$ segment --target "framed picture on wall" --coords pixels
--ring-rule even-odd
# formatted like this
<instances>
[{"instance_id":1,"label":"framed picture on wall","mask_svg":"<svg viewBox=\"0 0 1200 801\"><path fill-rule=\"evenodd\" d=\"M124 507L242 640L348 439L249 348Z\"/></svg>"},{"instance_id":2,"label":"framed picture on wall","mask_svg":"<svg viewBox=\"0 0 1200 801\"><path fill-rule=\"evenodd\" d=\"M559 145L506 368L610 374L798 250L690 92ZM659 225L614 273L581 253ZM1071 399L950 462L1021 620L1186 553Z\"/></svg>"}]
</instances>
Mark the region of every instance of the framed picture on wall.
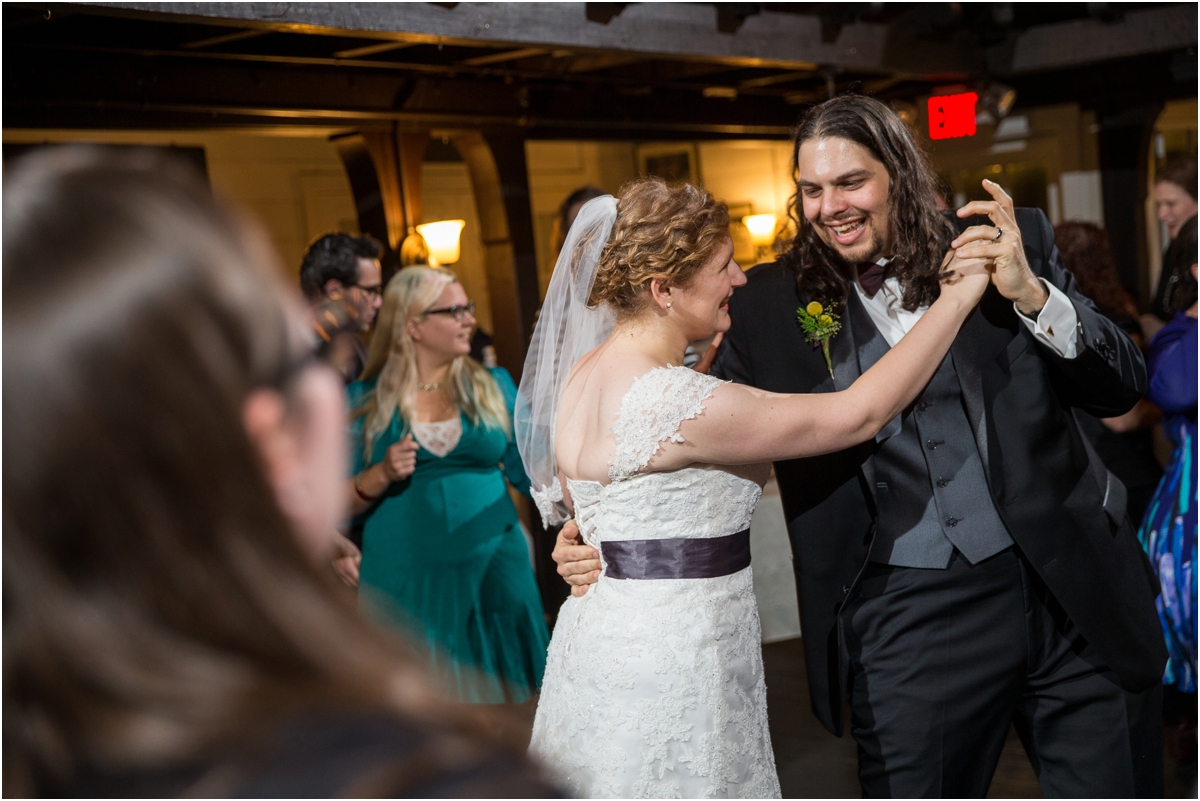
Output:
<instances>
[{"instance_id":1,"label":"framed picture on wall","mask_svg":"<svg viewBox=\"0 0 1200 801\"><path fill-rule=\"evenodd\" d=\"M655 176L662 178L669 183L685 183L701 184L696 145L687 143L677 144L656 144L638 145L637 150L637 158L639 175L644 177Z\"/></svg>"}]
</instances>

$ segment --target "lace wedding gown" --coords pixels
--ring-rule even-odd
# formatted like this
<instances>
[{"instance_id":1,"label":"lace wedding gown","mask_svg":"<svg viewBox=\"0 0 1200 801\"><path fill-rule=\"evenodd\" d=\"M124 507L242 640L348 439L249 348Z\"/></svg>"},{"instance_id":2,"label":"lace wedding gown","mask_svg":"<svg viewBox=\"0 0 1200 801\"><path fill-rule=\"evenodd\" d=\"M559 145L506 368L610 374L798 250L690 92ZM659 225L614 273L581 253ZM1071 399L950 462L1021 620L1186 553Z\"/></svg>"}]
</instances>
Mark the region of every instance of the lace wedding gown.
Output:
<instances>
[{"instance_id":1,"label":"lace wedding gown","mask_svg":"<svg viewBox=\"0 0 1200 801\"><path fill-rule=\"evenodd\" d=\"M552 639L529 752L570 792L580 797L671 798L780 797L780 791L768 728L759 621L750 568L714 578L630 580L613 578L602 544L615 541L711 539L747 531L762 488L758 483L716 466L695 466L664 473L641 473L663 441L682 442L680 423L702 413L705 401L722 382L681 367L657 368L637 379L623 399L615 426L616 450L607 486L591 481L567 481L583 540L601 552L602 575L585 596L564 602Z\"/></svg>"}]
</instances>

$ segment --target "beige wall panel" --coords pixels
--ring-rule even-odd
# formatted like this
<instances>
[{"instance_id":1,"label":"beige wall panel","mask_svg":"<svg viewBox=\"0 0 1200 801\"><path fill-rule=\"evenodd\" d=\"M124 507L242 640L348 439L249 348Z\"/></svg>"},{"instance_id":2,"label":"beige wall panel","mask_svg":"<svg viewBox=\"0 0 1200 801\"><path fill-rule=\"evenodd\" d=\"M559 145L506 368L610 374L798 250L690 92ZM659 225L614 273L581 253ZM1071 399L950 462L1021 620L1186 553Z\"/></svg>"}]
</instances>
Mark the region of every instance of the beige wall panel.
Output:
<instances>
[{"instance_id":1,"label":"beige wall panel","mask_svg":"<svg viewBox=\"0 0 1200 801\"><path fill-rule=\"evenodd\" d=\"M256 132L226 131L4 131L4 142L20 143L83 141L122 144L197 146L205 149L210 181L214 190L255 213L266 227L286 269L294 276L309 240L328 231L356 229L356 212L350 187L338 155L326 139L333 131L325 129L305 129Z\"/></svg>"},{"instance_id":2,"label":"beige wall panel","mask_svg":"<svg viewBox=\"0 0 1200 801\"><path fill-rule=\"evenodd\" d=\"M753 141L703 143L699 144L699 161L702 181L705 187L719 199L733 206L752 205L752 213L772 213L779 217L786 215L786 205L792 191L789 173L790 146L785 142Z\"/></svg>"},{"instance_id":3,"label":"beige wall panel","mask_svg":"<svg viewBox=\"0 0 1200 801\"><path fill-rule=\"evenodd\" d=\"M609 192L616 194L625 183L637 177L636 154L634 146L630 143L618 142L591 143L589 147L593 148L598 162L598 176L597 185Z\"/></svg>"},{"instance_id":4,"label":"beige wall panel","mask_svg":"<svg viewBox=\"0 0 1200 801\"><path fill-rule=\"evenodd\" d=\"M786 217L788 200L793 190L790 174L791 149L787 142L767 141L700 142L698 158L701 182L715 196L729 205L732 223L749 214L773 213L780 222ZM734 245L734 258L746 270L759 261L760 252L756 249L744 227L736 225L732 229Z\"/></svg>"},{"instance_id":5,"label":"beige wall panel","mask_svg":"<svg viewBox=\"0 0 1200 801\"><path fill-rule=\"evenodd\" d=\"M552 239L554 220L563 201L572 191L587 185L594 185L606 192L616 194L625 182L636 177L634 144L625 142L606 143L592 142L552 142L536 141L526 143L526 154L528 166L540 295L544 297L557 255L554 251Z\"/></svg>"},{"instance_id":6,"label":"beige wall panel","mask_svg":"<svg viewBox=\"0 0 1200 801\"><path fill-rule=\"evenodd\" d=\"M346 196L351 193L345 171L339 168L335 171L311 170L297 172L294 176L303 211L302 221L306 242L311 242L319 236L332 230L359 234L357 217L353 206L347 207Z\"/></svg>"}]
</instances>

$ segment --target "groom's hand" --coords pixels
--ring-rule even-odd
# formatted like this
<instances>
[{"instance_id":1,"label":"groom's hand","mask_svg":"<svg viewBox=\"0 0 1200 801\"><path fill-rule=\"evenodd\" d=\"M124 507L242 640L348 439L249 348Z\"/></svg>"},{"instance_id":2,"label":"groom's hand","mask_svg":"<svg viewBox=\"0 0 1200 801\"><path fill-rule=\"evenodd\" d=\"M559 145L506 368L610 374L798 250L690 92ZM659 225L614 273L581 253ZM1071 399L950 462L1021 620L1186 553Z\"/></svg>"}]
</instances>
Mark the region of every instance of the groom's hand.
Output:
<instances>
[{"instance_id":1,"label":"groom's hand","mask_svg":"<svg viewBox=\"0 0 1200 801\"><path fill-rule=\"evenodd\" d=\"M984 179L983 187L992 197L993 201L972 201L958 210L957 215L961 218L977 215L986 215L993 222L993 226L971 226L950 243L961 259L986 259L993 263L992 280L1001 295L1014 303L1023 314L1031 317L1037 314L1048 300L1049 292L1031 270L1025 254L1021 232L1015 221L1015 211L1012 199L998 184Z\"/></svg>"},{"instance_id":2,"label":"groom's hand","mask_svg":"<svg viewBox=\"0 0 1200 801\"><path fill-rule=\"evenodd\" d=\"M552 557L558 566L558 572L571 587L572 595L576 597L583 596L588 590L588 586L598 581L601 566L598 552L590 546L583 544L578 528L574 520L569 520L558 534Z\"/></svg>"},{"instance_id":3,"label":"groom's hand","mask_svg":"<svg viewBox=\"0 0 1200 801\"><path fill-rule=\"evenodd\" d=\"M719 348L724 336L724 332L719 332L712 340L709 347L702 358L693 366L693 370L706 375L709 373L717 355Z\"/></svg>"}]
</instances>

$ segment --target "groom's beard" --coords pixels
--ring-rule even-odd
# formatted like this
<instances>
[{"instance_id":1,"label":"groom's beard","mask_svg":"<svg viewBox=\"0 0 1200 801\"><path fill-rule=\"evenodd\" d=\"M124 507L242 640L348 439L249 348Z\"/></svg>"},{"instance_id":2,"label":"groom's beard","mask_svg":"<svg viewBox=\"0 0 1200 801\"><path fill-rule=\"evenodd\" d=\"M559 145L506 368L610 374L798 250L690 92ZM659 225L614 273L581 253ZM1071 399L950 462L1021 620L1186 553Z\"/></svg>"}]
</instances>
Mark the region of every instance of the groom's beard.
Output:
<instances>
[{"instance_id":1,"label":"groom's beard","mask_svg":"<svg viewBox=\"0 0 1200 801\"><path fill-rule=\"evenodd\" d=\"M869 264L877 262L880 257L885 255L888 234L875 225L875 220L870 216L866 224L868 228L866 241L856 242L849 246L843 246L836 242L828 228L820 221L810 221L811 233L828 256L831 263L842 265ZM854 275L852 271L847 277L853 279ZM886 220L883 225L889 225L891 220Z\"/></svg>"},{"instance_id":2,"label":"groom's beard","mask_svg":"<svg viewBox=\"0 0 1200 801\"><path fill-rule=\"evenodd\" d=\"M832 247L819 235L814 232L815 244L825 255L828 261L843 278L852 283L857 280L859 264L869 264L877 262L883 254L884 248L882 244L876 240L872 242L872 246L868 251L868 256L861 261L849 261L836 248Z\"/></svg>"}]
</instances>

